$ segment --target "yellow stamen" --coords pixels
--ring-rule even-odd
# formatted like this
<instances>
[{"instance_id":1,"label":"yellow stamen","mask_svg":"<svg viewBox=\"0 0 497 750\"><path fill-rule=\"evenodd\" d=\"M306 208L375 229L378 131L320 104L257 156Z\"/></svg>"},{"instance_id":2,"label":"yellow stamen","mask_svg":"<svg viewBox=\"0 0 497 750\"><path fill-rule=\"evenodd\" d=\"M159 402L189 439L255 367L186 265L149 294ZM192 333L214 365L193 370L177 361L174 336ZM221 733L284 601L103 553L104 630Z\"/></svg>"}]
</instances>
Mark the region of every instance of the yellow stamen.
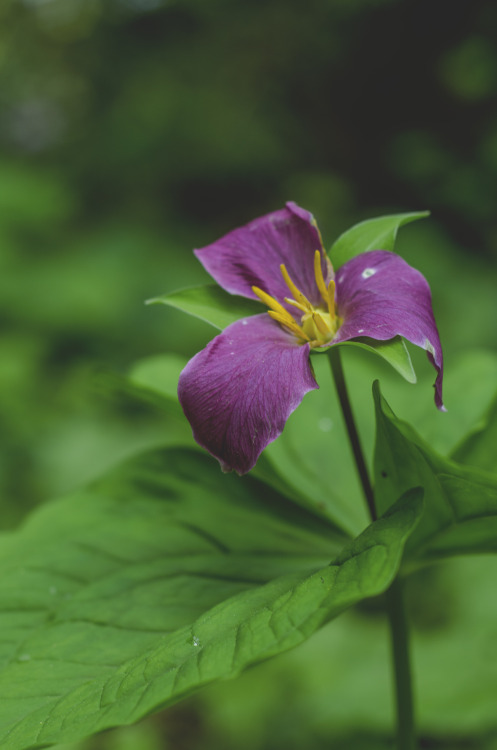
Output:
<instances>
[{"instance_id":1,"label":"yellow stamen","mask_svg":"<svg viewBox=\"0 0 497 750\"><path fill-rule=\"evenodd\" d=\"M338 326L341 321L337 316L335 305L335 283L332 279L327 286L322 268L323 255L319 249L314 252L314 273L317 287L324 302L315 307L299 289L292 280L284 264L279 265L282 276L293 297L284 297L285 304L298 309L300 314L294 317L290 311L272 296L258 287L252 286L253 293L269 308L268 312L269 316L300 339L300 345L307 341L312 348L321 347L331 342ZM331 265L325 256L327 267L326 277L333 273Z\"/></svg>"},{"instance_id":2,"label":"yellow stamen","mask_svg":"<svg viewBox=\"0 0 497 750\"><path fill-rule=\"evenodd\" d=\"M308 313L309 311L307 307L292 299L287 297L285 297L285 302L296 307L300 310L305 313Z\"/></svg>"},{"instance_id":3,"label":"yellow stamen","mask_svg":"<svg viewBox=\"0 0 497 750\"><path fill-rule=\"evenodd\" d=\"M321 254L319 250L316 250L314 256L314 270L317 286L322 297L324 302L327 303L328 301L328 294L325 282L322 271L321 258Z\"/></svg>"},{"instance_id":4,"label":"yellow stamen","mask_svg":"<svg viewBox=\"0 0 497 750\"><path fill-rule=\"evenodd\" d=\"M306 311L312 311L312 305L302 292L299 290L291 279L284 264L280 264L280 270L286 283L292 294L295 300L305 307Z\"/></svg>"},{"instance_id":5,"label":"yellow stamen","mask_svg":"<svg viewBox=\"0 0 497 750\"><path fill-rule=\"evenodd\" d=\"M290 314L285 311L285 315L279 313L272 310L268 310L268 315L278 322L290 329L294 333L305 340L310 342L310 338L307 335L291 316Z\"/></svg>"},{"instance_id":6,"label":"yellow stamen","mask_svg":"<svg viewBox=\"0 0 497 750\"><path fill-rule=\"evenodd\" d=\"M319 313L313 311L312 316L313 321L320 333L325 335L329 333L329 328Z\"/></svg>"},{"instance_id":7,"label":"yellow stamen","mask_svg":"<svg viewBox=\"0 0 497 750\"><path fill-rule=\"evenodd\" d=\"M253 285L252 290L266 306L278 313L285 315L289 315L286 310L278 301L268 294L259 288Z\"/></svg>"},{"instance_id":8,"label":"yellow stamen","mask_svg":"<svg viewBox=\"0 0 497 750\"><path fill-rule=\"evenodd\" d=\"M336 319L335 302L335 281L331 280L328 285L326 301L327 301L329 313L332 321Z\"/></svg>"}]
</instances>

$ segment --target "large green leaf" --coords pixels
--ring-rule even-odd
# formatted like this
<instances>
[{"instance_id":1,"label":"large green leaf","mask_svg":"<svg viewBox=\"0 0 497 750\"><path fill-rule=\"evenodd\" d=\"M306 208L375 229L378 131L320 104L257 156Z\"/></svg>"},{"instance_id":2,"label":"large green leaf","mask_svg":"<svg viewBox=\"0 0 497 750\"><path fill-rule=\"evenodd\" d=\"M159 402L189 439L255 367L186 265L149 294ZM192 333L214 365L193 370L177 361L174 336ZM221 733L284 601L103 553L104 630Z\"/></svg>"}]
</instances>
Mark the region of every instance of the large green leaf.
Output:
<instances>
[{"instance_id":1,"label":"large green leaf","mask_svg":"<svg viewBox=\"0 0 497 750\"><path fill-rule=\"evenodd\" d=\"M374 739L380 734L384 737L386 749L393 750L391 735L392 724L391 677L386 667L390 658L388 624L377 608L377 601L360 608L350 610L282 659L267 661L256 670L247 670L237 681L221 682L202 694L201 709L209 718L209 727L225 739L225 746L240 749L283 747L277 741L284 732L285 750L299 750L306 747L342 750L380 750ZM425 745L440 750L491 750L479 737L497 730L495 704L497 685L495 625L497 621L497 599L495 592L497 556L475 555L448 559L443 565L431 566L406 579L405 590L416 669L417 724ZM362 735L362 743L354 735L354 730ZM315 738L327 738L324 746ZM212 745L204 739L205 748Z\"/></svg>"},{"instance_id":2,"label":"large green leaf","mask_svg":"<svg viewBox=\"0 0 497 750\"><path fill-rule=\"evenodd\" d=\"M419 558L431 558L464 553L497 552L497 477L450 460L439 455L415 433L409 425L397 419L380 393L379 386L375 382L374 391L376 408L377 430L375 456L375 496L379 512L384 512L400 494L410 487L419 486L424 487L426 508L422 519L409 544L410 552Z\"/></svg>"},{"instance_id":3,"label":"large green leaf","mask_svg":"<svg viewBox=\"0 0 497 750\"><path fill-rule=\"evenodd\" d=\"M337 553L343 542L326 522L290 504L252 479L221 475L213 460L184 450L144 456L81 494L43 507L19 532L4 536L0 556L0 745L6 750L20 750L74 740L116 725L132 723L215 679L235 676L248 665L297 645L327 621L361 599L378 594L390 584L400 564L403 547L421 512L420 490L409 493L388 514Z\"/></svg>"},{"instance_id":4,"label":"large green leaf","mask_svg":"<svg viewBox=\"0 0 497 750\"><path fill-rule=\"evenodd\" d=\"M243 317L265 312L267 310L259 302L236 295L231 295L216 284L208 285L187 288L169 293L162 296L149 300L147 304L164 304L178 309L200 319L221 330Z\"/></svg>"},{"instance_id":5,"label":"large green leaf","mask_svg":"<svg viewBox=\"0 0 497 750\"><path fill-rule=\"evenodd\" d=\"M418 387L407 390L402 383L392 379L388 383L382 376L382 391L395 412L402 413L403 419L411 424L435 450L444 455L453 457L457 462L472 464L473 451L467 451L467 461L463 455L466 436L479 434L483 437L486 423L490 425L492 418L488 410L495 396L495 385L497 381L497 353L490 350L465 350L455 355L448 355L444 377L444 401L448 409L448 413L441 413L436 409L431 396L434 373L432 367L428 365L425 353L415 347L412 352L416 369L420 376ZM490 466L480 465L483 469L491 470Z\"/></svg>"},{"instance_id":6,"label":"large green leaf","mask_svg":"<svg viewBox=\"0 0 497 750\"><path fill-rule=\"evenodd\" d=\"M275 475L281 477L298 492L302 503L313 509L315 513L321 513L352 535L359 533L368 522L368 515L364 506L361 487L358 479L344 426L327 356L315 356L312 360L319 389L308 393L299 407L291 414L280 437L267 447L252 473L264 472L261 477L265 480Z\"/></svg>"},{"instance_id":7,"label":"large green leaf","mask_svg":"<svg viewBox=\"0 0 497 750\"><path fill-rule=\"evenodd\" d=\"M471 465L493 473L497 475L497 395L478 425L465 438L456 448L452 455L453 459L462 463Z\"/></svg>"},{"instance_id":8,"label":"large green leaf","mask_svg":"<svg viewBox=\"0 0 497 750\"><path fill-rule=\"evenodd\" d=\"M389 215L375 218L358 223L342 234L335 242L331 248L329 255L336 271L347 261L364 252L376 249L380 249L393 251L397 234L400 227L418 219L430 216L428 211Z\"/></svg>"}]
</instances>

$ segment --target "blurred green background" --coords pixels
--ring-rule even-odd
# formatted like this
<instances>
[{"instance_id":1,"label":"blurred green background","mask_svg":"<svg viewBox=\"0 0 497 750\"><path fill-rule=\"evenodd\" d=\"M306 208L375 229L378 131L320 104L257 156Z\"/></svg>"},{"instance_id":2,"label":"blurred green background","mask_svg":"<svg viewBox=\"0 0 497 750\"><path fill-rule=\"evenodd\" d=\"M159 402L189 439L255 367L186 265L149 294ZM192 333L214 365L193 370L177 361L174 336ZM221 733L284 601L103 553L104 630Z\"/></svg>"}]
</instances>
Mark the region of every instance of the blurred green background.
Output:
<instances>
[{"instance_id":1,"label":"blurred green background","mask_svg":"<svg viewBox=\"0 0 497 750\"><path fill-rule=\"evenodd\" d=\"M449 375L452 362L470 349L496 350L497 168L497 5L487 0L449 4L423 0L238 0L2 0L0 14L0 398L2 527L11 528L36 504L86 482L126 455L167 439L167 426L152 406L129 397L114 381L138 359L167 351L190 356L212 336L212 329L162 307L144 307L144 300L174 288L202 282L206 277L191 251L252 218L294 200L315 213L327 246L354 222L384 213L430 208L433 218L402 230L398 250L430 279ZM373 607L340 620L294 654L250 672L235 685L217 687L134 728L110 733L83 745L86 750L317 747L360 748L386 747L390 714L383 625ZM425 747L494 747L496 679L487 684L476 667L487 662L488 652L473 654L466 640L483 627L487 646L497 634L495 603L485 595L497 570L490 559L448 564L428 578L413 578L411 594L418 617L419 658L430 674L424 678ZM467 669L461 658L462 643L474 672L467 690L440 702L440 693L451 684L450 672ZM486 599L487 609L471 625L462 616L464 598L456 579ZM437 680L429 649L440 655ZM457 391L448 409L458 410ZM439 702L430 710L430 689Z\"/></svg>"}]
</instances>

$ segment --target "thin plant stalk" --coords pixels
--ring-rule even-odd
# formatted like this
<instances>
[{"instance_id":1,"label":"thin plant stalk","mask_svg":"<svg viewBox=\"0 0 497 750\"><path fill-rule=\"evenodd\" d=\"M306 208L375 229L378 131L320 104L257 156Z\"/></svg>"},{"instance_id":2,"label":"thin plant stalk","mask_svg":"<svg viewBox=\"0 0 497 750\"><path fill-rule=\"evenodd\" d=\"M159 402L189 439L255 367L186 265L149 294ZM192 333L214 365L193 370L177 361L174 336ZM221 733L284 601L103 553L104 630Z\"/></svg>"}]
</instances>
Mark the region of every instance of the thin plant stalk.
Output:
<instances>
[{"instance_id":1,"label":"thin plant stalk","mask_svg":"<svg viewBox=\"0 0 497 750\"><path fill-rule=\"evenodd\" d=\"M365 500L372 520L375 521L377 517L374 501L374 495L362 449L358 432L352 410L347 388L341 360L340 347L330 347L329 355L332 373L347 431L350 444L361 483Z\"/></svg>"},{"instance_id":2,"label":"thin plant stalk","mask_svg":"<svg viewBox=\"0 0 497 750\"><path fill-rule=\"evenodd\" d=\"M392 661L396 694L397 736L397 750L416 750L413 693L410 660L408 624L404 607L402 585L400 580L396 577L385 595L386 609L390 628ZM352 409L341 361L340 348L336 346L329 349L329 354L332 373L356 466L366 502L372 521L377 519L373 490Z\"/></svg>"},{"instance_id":3,"label":"thin plant stalk","mask_svg":"<svg viewBox=\"0 0 497 750\"><path fill-rule=\"evenodd\" d=\"M392 653L392 659L396 690L397 742L399 750L416 750L414 707L410 661L408 624L405 611L402 582L396 577L385 595L386 609L389 621Z\"/></svg>"}]
</instances>

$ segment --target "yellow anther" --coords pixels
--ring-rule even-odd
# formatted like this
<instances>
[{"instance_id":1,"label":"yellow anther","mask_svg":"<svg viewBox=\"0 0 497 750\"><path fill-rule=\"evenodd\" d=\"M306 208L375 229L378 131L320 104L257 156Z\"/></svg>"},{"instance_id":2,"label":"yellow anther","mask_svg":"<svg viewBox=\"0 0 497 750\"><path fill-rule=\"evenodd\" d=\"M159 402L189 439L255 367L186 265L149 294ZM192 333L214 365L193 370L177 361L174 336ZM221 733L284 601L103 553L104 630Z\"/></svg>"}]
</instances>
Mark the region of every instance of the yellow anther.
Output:
<instances>
[{"instance_id":1,"label":"yellow anther","mask_svg":"<svg viewBox=\"0 0 497 750\"><path fill-rule=\"evenodd\" d=\"M252 290L266 306L278 313L283 314L289 315L286 310L278 301L268 294L259 288L253 285Z\"/></svg>"},{"instance_id":2,"label":"yellow anther","mask_svg":"<svg viewBox=\"0 0 497 750\"><path fill-rule=\"evenodd\" d=\"M337 316L335 306L335 284L333 280L326 284L322 268L323 257L321 251L317 250L314 255L314 273L317 287L324 302L315 307L298 288L292 280L284 264L280 265L281 273L286 284L293 296L284 298L286 305L290 305L298 310L300 314L294 316L286 307L269 294L256 286L252 287L253 292L268 308L268 315L300 340L300 345L307 341L312 348L326 346L331 342L341 320ZM332 274L332 268L328 263L326 275Z\"/></svg>"},{"instance_id":3,"label":"yellow anther","mask_svg":"<svg viewBox=\"0 0 497 750\"><path fill-rule=\"evenodd\" d=\"M316 282L317 286L322 297L324 302L327 303L328 301L328 293L322 271L321 254L319 250L316 250L314 256L314 270Z\"/></svg>"},{"instance_id":4,"label":"yellow anther","mask_svg":"<svg viewBox=\"0 0 497 750\"><path fill-rule=\"evenodd\" d=\"M269 309L268 314L275 320L289 329L298 336L306 341L310 341L310 338L302 329L291 316L286 310L284 315Z\"/></svg>"},{"instance_id":5,"label":"yellow anther","mask_svg":"<svg viewBox=\"0 0 497 750\"><path fill-rule=\"evenodd\" d=\"M331 280L328 285L326 301L327 301L329 313L332 320L336 319L335 300L335 281Z\"/></svg>"},{"instance_id":6,"label":"yellow anther","mask_svg":"<svg viewBox=\"0 0 497 750\"><path fill-rule=\"evenodd\" d=\"M305 306L288 297L284 297L285 301L286 302L291 305L292 305L300 310L305 313L308 313L309 311L308 307Z\"/></svg>"},{"instance_id":7,"label":"yellow anther","mask_svg":"<svg viewBox=\"0 0 497 750\"><path fill-rule=\"evenodd\" d=\"M280 270L286 283L292 294L295 300L305 307L306 311L312 311L312 305L302 292L299 290L290 277L284 264L280 264Z\"/></svg>"},{"instance_id":8,"label":"yellow anther","mask_svg":"<svg viewBox=\"0 0 497 750\"><path fill-rule=\"evenodd\" d=\"M330 329L329 328L319 313L313 311L312 318L314 323L321 334L326 335L330 333Z\"/></svg>"}]
</instances>

